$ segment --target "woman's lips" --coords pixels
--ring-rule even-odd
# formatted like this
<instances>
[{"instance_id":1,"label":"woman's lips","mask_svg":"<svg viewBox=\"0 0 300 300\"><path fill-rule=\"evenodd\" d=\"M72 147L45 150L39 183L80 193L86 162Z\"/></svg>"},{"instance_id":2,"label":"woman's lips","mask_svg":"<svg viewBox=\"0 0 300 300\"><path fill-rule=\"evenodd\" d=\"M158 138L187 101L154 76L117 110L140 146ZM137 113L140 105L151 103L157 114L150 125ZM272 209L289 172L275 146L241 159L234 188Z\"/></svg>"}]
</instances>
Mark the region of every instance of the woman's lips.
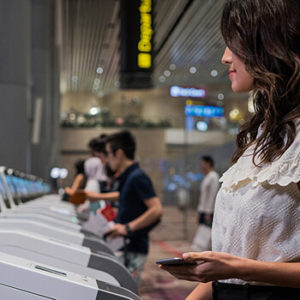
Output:
<instances>
[{"instance_id":1,"label":"woman's lips","mask_svg":"<svg viewBox=\"0 0 300 300\"><path fill-rule=\"evenodd\" d=\"M237 72L235 70L229 70L229 78L230 78Z\"/></svg>"}]
</instances>

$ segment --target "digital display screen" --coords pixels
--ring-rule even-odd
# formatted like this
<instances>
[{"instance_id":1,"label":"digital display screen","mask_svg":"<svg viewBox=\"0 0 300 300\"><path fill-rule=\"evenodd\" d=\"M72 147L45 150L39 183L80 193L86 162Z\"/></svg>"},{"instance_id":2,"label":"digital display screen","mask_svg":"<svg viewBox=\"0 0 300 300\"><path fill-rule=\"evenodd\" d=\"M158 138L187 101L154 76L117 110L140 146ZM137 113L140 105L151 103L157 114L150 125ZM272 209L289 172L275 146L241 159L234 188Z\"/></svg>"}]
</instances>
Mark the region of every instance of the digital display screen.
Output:
<instances>
[{"instance_id":1,"label":"digital display screen","mask_svg":"<svg viewBox=\"0 0 300 300\"><path fill-rule=\"evenodd\" d=\"M9 190L13 197L16 197L18 195L15 185L13 181L14 181L13 176L9 175L5 175L5 177Z\"/></svg>"},{"instance_id":2,"label":"digital display screen","mask_svg":"<svg viewBox=\"0 0 300 300\"><path fill-rule=\"evenodd\" d=\"M51 190L50 184L46 183L42 183L43 188L43 192L45 193L49 193Z\"/></svg>"},{"instance_id":3,"label":"digital display screen","mask_svg":"<svg viewBox=\"0 0 300 300\"><path fill-rule=\"evenodd\" d=\"M22 186L20 180L20 178L13 176L12 179L13 184L15 188L15 190L17 194L18 195L20 195L18 196L22 195Z\"/></svg>"},{"instance_id":4,"label":"digital display screen","mask_svg":"<svg viewBox=\"0 0 300 300\"><path fill-rule=\"evenodd\" d=\"M25 185L24 178L16 177L14 177L14 181L17 188L18 193L22 196L26 196L27 194L27 190Z\"/></svg>"},{"instance_id":5,"label":"digital display screen","mask_svg":"<svg viewBox=\"0 0 300 300\"><path fill-rule=\"evenodd\" d=\"M27 196L33 194L33 190L31 182L27 179L24 179L24 185L27 191Z\"/></svg>"},{"instance_id":6,"label":"digital display screen","mask_svg":"<svg viewBox=\"0 0 300 300\"><path fill-rule=\"evenodd\" d=\"M2 179L1 175L0 177L0 192L3 198L3 199L7 199L7 195Z\"/></svg>"},{"instance_id":7,"label":"digital display screen","mask_svg":"<svg viewBox=\"0 0 300 300\"><path fill-rule=\"evenodd\" d=\"M2 181L5 180L7 184L9 190L13 198L26 197L24 198L32 197L45 193L45 194L50 192L51 191L50 184L46 183L41 180L34 180L7 174L4 175L5 179L4 180L1 176L0 179L0 192L2 196L4 199L8 199L7 190L6 192L5 186L5 182Z\"/></svg>"},{"instance_id":8,"label":"digital display screen","mask_svg":"<svg viewBox=\"0 0 300 300\"><path fill-rule=\"evenodd\" d=\"M224 113L224 108L222 107L209 106L195 105L189 105L185 107L185 115L187 116L204 117L208 118L217 117L223 117Z\"/></svg>"},{"instance_id":9,"label":"digital display screen","mask_svg":"<svg viewBox=\"0 0 300 300\"><path fill-rule=\"evenodd\" d=\"M170 96L175 97L194 98L205 98L206 96L206 90L202 88L189 87L173 86L171 87L170 88Z\"/></svg>"}]
</instances>

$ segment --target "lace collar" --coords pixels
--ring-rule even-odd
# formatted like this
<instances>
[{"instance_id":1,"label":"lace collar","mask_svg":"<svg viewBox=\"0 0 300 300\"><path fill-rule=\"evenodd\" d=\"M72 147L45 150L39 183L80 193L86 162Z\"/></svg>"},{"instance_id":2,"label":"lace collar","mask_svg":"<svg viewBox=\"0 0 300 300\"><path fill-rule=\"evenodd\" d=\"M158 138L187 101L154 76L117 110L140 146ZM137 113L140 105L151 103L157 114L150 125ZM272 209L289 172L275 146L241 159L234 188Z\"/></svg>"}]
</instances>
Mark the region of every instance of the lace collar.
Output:
<instances>
[{"instance_id":1,"label":"lace collar","mask_svg":"<svg viewBox=\"0 0 300 300\"><path fill-rule=\"evenodd\" d=\"M297 133L295 139L292 144L284 153L280 158L273 162L259 167L255 166L252 161L252 158L255 145L251 145L244 153L235 164L230 167L219 180L223 183L222 188L229 191L234 191L247 181L251 181L253 186L266 182L272 185L279 184L277 185L286 186L292 182L297 183L300 181L300 127L298 124L297 129ZM259 127L258 135L262 132Z\"/></svg>"}]
</instances>

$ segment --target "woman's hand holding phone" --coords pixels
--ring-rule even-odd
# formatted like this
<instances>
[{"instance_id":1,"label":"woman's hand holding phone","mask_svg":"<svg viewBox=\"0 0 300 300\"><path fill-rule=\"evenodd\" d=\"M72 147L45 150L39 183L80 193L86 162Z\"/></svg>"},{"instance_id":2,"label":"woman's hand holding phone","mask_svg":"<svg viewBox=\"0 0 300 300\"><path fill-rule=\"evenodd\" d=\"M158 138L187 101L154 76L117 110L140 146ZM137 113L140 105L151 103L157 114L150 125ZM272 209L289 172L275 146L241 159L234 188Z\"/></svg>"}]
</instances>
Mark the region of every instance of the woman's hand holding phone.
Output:
<instances>
[{"instance_id":1,"label":"woman's hand holding phone","mask_svg":"<svg viewBox=\"0 0 300 300\"><path fill-rule=\"evenodd\" d=\"M174 258L169 258L157 260L156 263L157 264L165 266L173 266L178 265L176 266L187 265L196 264L196 262L190 261L192 262L186 261L182 258L178 257L172 257Z\"/></svg>"},{"instance_id":2,"label":"woman's hand holding phone","mask_svg":"<svg viewBox=\"0 0 300 300\"><path fill-rule=\"evenodd\" d=\"M184 253L182 259L176 258L177 262L170 263L174 258L170 260L170 262L161 263L157 262L160 268L167 271L175 277L179 279L187 280L192 281L207 282L216 280L232 278L240 278L243 267L247 262L247 259L242 258L231 255L226 253L207 251L203 252L194 252Z\"/></svg>"}]
</instances>

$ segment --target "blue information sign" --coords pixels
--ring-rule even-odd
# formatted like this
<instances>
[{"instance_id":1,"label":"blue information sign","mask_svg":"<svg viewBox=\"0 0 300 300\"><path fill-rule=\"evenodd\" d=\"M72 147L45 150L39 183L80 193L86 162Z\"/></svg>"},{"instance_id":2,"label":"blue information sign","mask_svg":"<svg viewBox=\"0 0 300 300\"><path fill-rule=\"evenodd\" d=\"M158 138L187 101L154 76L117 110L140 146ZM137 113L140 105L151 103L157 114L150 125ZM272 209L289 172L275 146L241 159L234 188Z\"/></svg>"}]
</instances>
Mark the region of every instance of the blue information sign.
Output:
<instances>
[{"instance_id":1,"label":"blue information sign","mask_svg":"<svg viewBox=\"0 0 300 300\"><path fill-rule=\"evenodd\" d=\"M195 105L187 105L185 108L185 115L188 116L193 116L210 118L215 117L223 117L224 112L224 108L222 107L209 106Z\"/></svg>"}]
</instances>

